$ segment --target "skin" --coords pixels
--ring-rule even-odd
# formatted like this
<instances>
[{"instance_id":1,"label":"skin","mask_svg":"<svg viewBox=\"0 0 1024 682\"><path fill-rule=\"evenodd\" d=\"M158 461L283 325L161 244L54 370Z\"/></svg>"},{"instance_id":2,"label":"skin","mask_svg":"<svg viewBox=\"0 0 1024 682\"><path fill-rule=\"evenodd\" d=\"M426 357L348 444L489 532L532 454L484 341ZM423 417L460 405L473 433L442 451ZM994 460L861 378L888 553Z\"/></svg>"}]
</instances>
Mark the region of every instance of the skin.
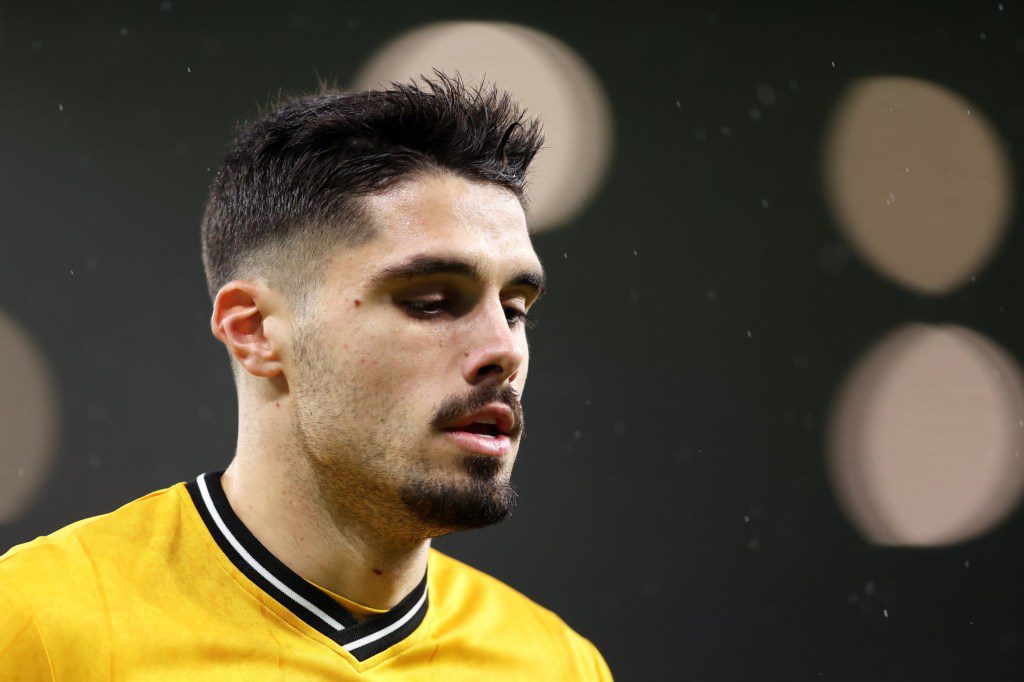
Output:
<instances>
[{"instance_id":1,"label":"skin","mask_svg":"<svg viewBox=\"0 0 1024 682\"><path fill-rule=\"evenodd\" d=\"M236 455L222 478L229 503L247 527L274 554L299 575L360 604L379 609L392 608L420 582L425 570L431 537L497 521L510 511L514 497L509 480L522 436L521 398L527 377L529 352L524 321L514 318L534 304L539 292L524 284L509 284L516 274L527 271L543 277L543 268L531 244L523 208L513 193L497 185L446 174L411 177L364 200L381 227L379 237L359 247L341 247L327 259L324 282L307 312L290 309L283 294L259 281L239 280L225 284L216 297L210 327L238 363L239 429ZM492 401L505 402L519 417L508 453L500 457L473 455L444 435L441 423ZM379 281L382 270L423 254L459 258L477 266L480 279L446 273L408 279ZM430 494L458 502L442 513L430 505ZM433 315L408 307L434 303Z\"/></svg>"}]
</instances>

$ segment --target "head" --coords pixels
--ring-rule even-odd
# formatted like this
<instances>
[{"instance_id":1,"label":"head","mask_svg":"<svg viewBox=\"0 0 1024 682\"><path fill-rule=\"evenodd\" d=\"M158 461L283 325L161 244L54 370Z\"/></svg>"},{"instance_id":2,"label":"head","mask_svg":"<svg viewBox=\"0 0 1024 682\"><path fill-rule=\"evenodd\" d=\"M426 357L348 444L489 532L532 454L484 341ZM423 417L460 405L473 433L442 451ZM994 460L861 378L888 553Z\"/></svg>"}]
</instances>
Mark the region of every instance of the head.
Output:
<instances>
[{"instance_id":1,"label":"head","mask_svg":"<svg viewBox=\"0 0 1024 682\"><path fill-rule=\"evenodd\" d=\"M509 478L525 428L521 403L529 362L525 315L543 292L544 273L530 240L524 206L525 174L542 141L537 121L529 120L509 96L493 88L469 88L440 74L422 86L393 84L389 90L347 93L329 91L286 101L241 131L214 182L202 226L204 263L213 304L213 332L228 348L239 393L241 428L256 428L314 478L327 504L359 506L400 531L430 536L494 523L508 517L516 497ZM499 406L512 416L501 454L485 454L486 447L503 441L450 428L486 406Z\"/></svg>"}]
</instances>

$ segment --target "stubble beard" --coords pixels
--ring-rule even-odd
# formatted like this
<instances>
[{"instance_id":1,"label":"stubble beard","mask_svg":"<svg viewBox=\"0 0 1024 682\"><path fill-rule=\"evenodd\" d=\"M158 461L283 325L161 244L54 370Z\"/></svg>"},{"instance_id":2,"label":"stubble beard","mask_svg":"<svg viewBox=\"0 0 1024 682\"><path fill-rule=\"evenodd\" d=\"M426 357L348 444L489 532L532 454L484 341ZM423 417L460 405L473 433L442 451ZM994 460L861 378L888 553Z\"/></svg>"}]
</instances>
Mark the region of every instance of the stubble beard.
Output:
<instances>
[{"instance_id":1,"label":"stubble beard","mask_svg":"<svg viewBox=\"0 0 1024 682\"><path fill-rule=\"evenodd\" d=\"M309 460L325 504L362 517L364 522L381 524L384 532L428 538L496 524L511 516L519 496L502 472L504 459L488 455L463 455L454 473L441 470L427 453L404 452L416 433L397 428L386 435L349 427L364 410L383 411L386 406L353 388L353 377L333 365L314 328L294 338L296 360L301 369L293 388L297 402L293 431Z\"/></svg>"}]
</instances>

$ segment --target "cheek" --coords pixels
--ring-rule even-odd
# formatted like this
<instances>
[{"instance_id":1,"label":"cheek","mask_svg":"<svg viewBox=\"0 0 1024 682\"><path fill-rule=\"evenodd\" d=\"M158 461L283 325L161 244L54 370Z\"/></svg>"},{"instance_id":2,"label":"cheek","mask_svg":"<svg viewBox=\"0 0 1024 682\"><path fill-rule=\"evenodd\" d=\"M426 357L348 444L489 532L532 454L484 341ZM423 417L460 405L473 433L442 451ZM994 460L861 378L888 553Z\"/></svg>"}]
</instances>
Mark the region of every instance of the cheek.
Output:
<instances>
[{"instance_id":1,"label":"cheek","mask_svg":"<svg viewBox=\"0 0 1024 682\"><path fill-rule=\"evenodd\" d=\"M444 359L445 349L451 345L449 340L436 338L422 330L398 330L381 325L368 330L357 339L352 339L348 345L346 364L354 370L358 381L364 385L368 391L376 393L384 399L396 403L406 403L439 381Z\"/></svg>"}]
</instances>

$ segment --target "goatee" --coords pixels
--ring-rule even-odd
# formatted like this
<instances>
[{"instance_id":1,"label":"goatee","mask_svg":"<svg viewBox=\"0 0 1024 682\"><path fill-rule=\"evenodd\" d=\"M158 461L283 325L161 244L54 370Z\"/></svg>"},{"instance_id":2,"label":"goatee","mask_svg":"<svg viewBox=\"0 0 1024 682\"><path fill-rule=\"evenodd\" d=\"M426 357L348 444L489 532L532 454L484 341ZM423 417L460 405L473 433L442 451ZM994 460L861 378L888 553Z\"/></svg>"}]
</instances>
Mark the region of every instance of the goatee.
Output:
<instances>
[{"instance_id":1,"label":"goatee","mask_svg":"<svg viewBox=\"0 0 1024 682\"><path fill-rule=\"evenodd\" d=\"M510 516L515 506L518 496L512 484L496 479L502 467L501 458L485 455L468 455L462 461L463 469L468 475L469 481L418 481L402 486L398 492L403 504L431 529L431 535L437 536L460 530L486 527L501 522Z\"/></svg>"}]
</instances>

